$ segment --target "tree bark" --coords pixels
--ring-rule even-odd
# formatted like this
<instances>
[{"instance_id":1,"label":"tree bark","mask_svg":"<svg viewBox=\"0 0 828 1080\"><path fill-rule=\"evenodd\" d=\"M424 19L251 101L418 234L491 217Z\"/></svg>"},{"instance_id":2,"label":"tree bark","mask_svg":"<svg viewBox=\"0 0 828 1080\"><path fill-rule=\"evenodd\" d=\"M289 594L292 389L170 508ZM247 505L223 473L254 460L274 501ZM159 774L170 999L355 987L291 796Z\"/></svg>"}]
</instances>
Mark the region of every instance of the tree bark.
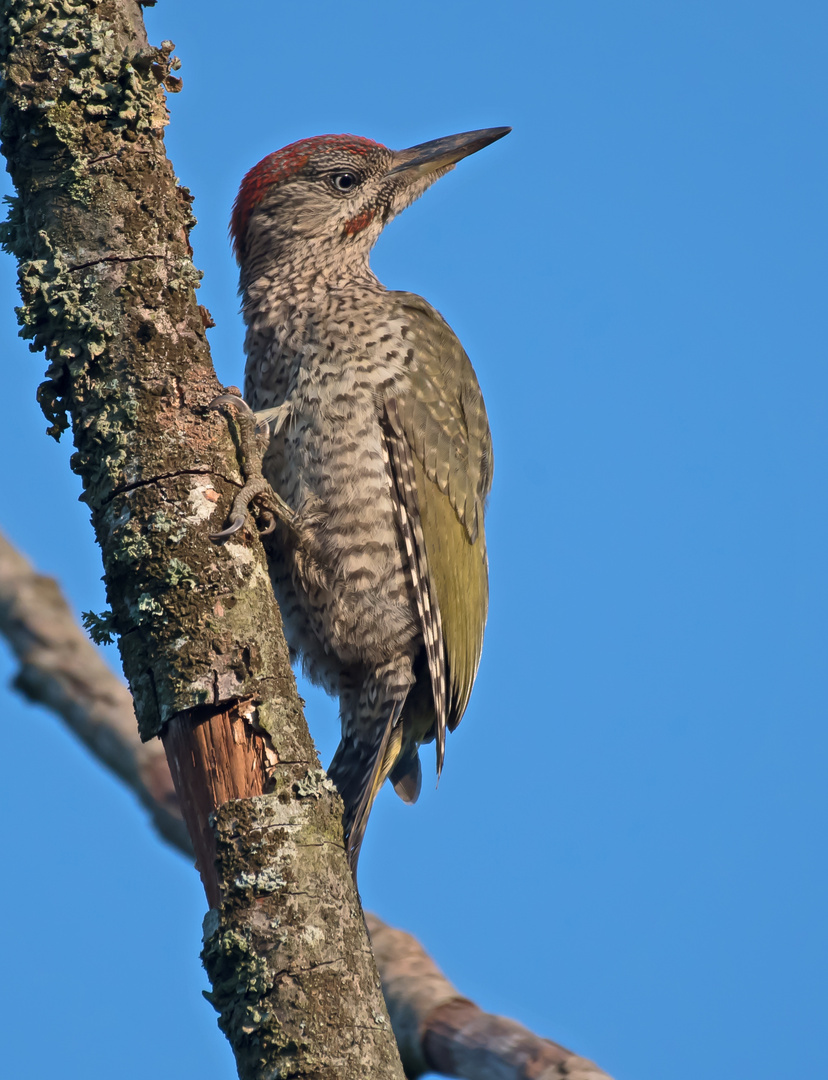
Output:
<instances>
[{"instance_id":1,"label":"tree bark","mask_svg":"<svg viewBox=\"0 0 828 1080\"><path fill-rule=\"evenodd\" d=\"M320 769L301 709L260 543L250 535L216 549L206 535L220 528L241 478L227 422L207 407L220 390L210 360L188 235L193 222L190 193L178 186L162 145L167 115L163 89L179 89L169 42L156 50L147 44L140 7L134 0L2 0L0 63L5 83L0 119L4 152L18 194L2 237L19 262L22 331L50 365L38 396L54 436L71 425L76 451L73 459L102 552L110 611L102 621L116 632L143 739L166 732L166 745L211 906L205 924L204 957L222 1027L234 1048L240 1077L402 1077L402 1073L342 841L340 800ZM231 756L221 785L212 783L218 763L209 746ZM212 827L205 826L204 810L215 804Z\"/></svg>"}]
</instances>

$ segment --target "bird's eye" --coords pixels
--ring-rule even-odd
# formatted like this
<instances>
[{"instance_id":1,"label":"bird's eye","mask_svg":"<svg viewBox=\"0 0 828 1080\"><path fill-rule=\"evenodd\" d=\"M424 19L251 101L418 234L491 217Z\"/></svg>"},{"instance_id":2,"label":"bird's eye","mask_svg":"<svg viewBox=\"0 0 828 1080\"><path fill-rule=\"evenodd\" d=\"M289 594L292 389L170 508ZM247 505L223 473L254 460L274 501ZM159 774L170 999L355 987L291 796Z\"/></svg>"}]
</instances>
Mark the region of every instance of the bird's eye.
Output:
<instances>
[{"instance_id":1,"label":"bird's eye","mask_svg":"<svg viewBox=\"0 0 828 1080\"><path fill-rule=\"evenodd\" d=\"M359 181L358 177L353 173L349 172L340 172L332 175L331 179L334 187L341 192L348 192L355 188Z\"/></svg>"}]
</instances>

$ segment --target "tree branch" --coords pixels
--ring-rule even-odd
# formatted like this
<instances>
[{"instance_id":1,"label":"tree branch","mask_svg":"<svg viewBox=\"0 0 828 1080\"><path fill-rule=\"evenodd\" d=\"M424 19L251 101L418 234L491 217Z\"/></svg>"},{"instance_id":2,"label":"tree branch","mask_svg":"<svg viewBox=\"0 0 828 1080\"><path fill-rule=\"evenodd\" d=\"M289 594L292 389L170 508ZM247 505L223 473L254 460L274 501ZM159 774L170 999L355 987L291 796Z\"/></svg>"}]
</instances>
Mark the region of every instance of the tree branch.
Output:
<instances>
[{"instance_id":1,"label":"tree branch","mask_svg":"<svg viewBox=\"0 0 828 1080\"><path fill-rule=\"evenodd\" d=\"M200 278L190 259L191 196L178 186L162 145L166 111L163 88L179 89L170 43L151 49L136 0L97 0L68 4L46 0L1 0L2 146L18 194L3 232L5 246L18 258L23 333L50 363L38 397L55 436L71 424L78 472L102 554L110 611L105 621L115 630L143 739L163 735L209 902L204 958L221 1024L233 1047L242 1080L274 1076L277 1071L313 1077L402 1077L401 1069L342 840L341 801L321 772L301 709L260 543L243 537L216 549L206 537L221 526L241 477L226 421L207 408L219 391L194 290ZM219 764L211 748L229 756L220 787L212 782ZM252 861L244 873L229 852L230 841ZM306 931L284 934L285 925Z\"/></svg>"},{"instance_id":2,"label":"tree branch","mask_svg":"<svg viewBox=\"0 0 828 1080\"><path fill-rule=\"evenodd\" d=\"M394 1030L407 1076L413 1078L430 1071L475 1080L609 1080L608 1076L591 1062L574 1054L559 1044L539 1037L515 1021L487 1013L459 993L438 968L415 938L403 931L390 927L368 912L366 918Z\"/></svg>"},{"instance_id":3,"label":"tree branch","mask_svg":"<svg viewBox=\"0 0 828 1080\"><path fill-rule=\"evenodd\" d=\"M192 847L183 821L162 745L157 739L143 744L138 735L130 691L113 673L74 618L56 581L37 572L0 532L0 630L21 665L13 684L22 695L56 713L99 761L106 765L135 793L162 837L185 854L192 855Z\"/></svg>"},{"instance_id":4,"label":"tree branch","mask_svg":"<svg viewBox=\"0 0 828 1080\"><path fill-rule=\"evenodd\" d=\"M131 697L77 624L55 580L38 574L0 533L0 629L22 666L14 684L29 698L56 712L98 759L111 768L137 794L162 836L188 856L192 848L182 824L171 777L158 741L141 744L134 722ZM511 1021L483 1012L454 988L415 939L368 913L366 918L389 1012L407 1075L410 1079L430 1070L474 1080L560 1080L610 1080L598 1067Z\"/></svg>"}]
</instances>

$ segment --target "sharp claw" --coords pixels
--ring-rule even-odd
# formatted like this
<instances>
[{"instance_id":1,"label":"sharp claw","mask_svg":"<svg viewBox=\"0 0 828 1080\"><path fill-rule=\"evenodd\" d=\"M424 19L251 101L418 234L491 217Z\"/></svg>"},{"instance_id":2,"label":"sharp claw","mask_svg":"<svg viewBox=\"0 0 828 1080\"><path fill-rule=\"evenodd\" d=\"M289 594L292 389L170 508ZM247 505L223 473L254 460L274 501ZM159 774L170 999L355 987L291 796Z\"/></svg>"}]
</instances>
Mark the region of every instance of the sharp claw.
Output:
<instances>
[{"instance_id":1,"label":"sharp claw","mask_svg":"<svg viewBox=\"0 0 828 1080\"><path fill-rule=\"evenodd\" d=\"M253 411L246 401L239 395L225 393L218 396L211 401L208 407L214 409L221 409L222 406L227 405L232 407L255 420L255 415Z\"/></svg>"},{"instance_id":2,"label":"sharp claw","mask_svg":"<svg viewBox=\"0 0 828 1080\"><path fill-rule=\"evenodd\" d=\"M267 440L253 438L254 432L258 434L269 434L270 423L284 416L282 408L272 409L256 414L235 387L229 387L226 391L211 401L209 407L217 410L227 406L236 411L239 431L239 444L242 452L240 464L244 485L235 498L232 510L232 522L222 531L210 535L210 541L219 544L225 541L242 529L247 519L249 509L254 500L260 500L253 512L263 526L257 530L262 537L275 531L277 520L283 520L287 526L295 531L295 514L280 496L273 491L261 472L261 461ZM264 501L270 506L262 506Z\"/></svg>"},{"instance_id":3,"label":"sharp claw","mask_svg":"<svg viewBox=\"0 0 828 1080\"><path fill-rule=\"evenodd\" d=\"M245 520L245 516L237 516L228 527L219 533L209 534L210 540L215 543L220 543L232 536L244 526Z\"/></svg>"}]
</instances>

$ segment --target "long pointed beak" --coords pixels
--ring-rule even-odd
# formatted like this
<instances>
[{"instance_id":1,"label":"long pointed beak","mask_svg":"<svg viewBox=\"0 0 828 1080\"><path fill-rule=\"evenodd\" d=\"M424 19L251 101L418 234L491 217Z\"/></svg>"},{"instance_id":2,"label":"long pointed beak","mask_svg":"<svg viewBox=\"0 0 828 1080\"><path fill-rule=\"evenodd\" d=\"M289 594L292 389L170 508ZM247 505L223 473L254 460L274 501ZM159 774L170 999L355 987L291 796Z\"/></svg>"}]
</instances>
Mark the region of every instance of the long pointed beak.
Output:
<instances>
[{"instance_id":1,"label":"long pointed beak","mask_svg":"<svg viewBox=\"0 0 828 1080\"><path fill-rule=\"evenodd\" d=\"M505 136L511 131L511 127L497 127L458 134L434 140L395 152L393 164L387 175L406 173L413 178L427 175L441 168L452 165Z\"/></svg>"}]
</instances>

